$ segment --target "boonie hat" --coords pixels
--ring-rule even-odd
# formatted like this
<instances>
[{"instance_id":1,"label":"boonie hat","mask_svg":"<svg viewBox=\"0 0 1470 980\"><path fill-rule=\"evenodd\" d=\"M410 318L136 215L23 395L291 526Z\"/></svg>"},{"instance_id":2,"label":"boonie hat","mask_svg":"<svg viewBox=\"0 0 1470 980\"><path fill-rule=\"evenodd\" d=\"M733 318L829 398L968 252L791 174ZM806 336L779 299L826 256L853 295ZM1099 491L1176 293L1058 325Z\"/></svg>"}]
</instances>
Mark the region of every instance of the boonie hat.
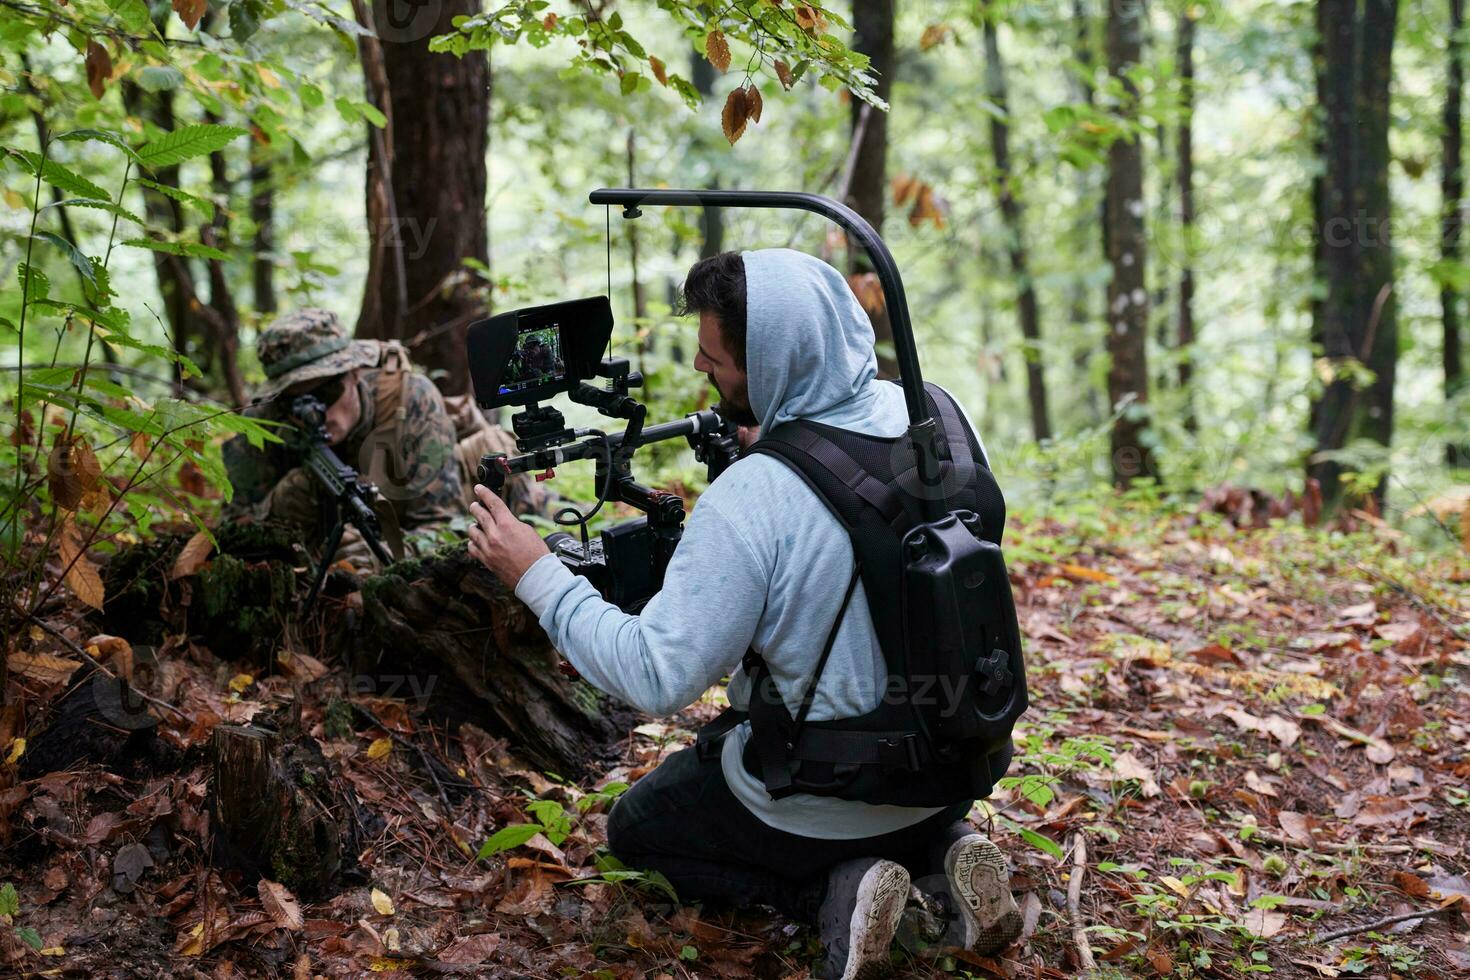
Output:
<instances>
[{"instance_id":1,"label":"boonie hat","mask_svg":"<svg viewBox=\"0 0 1470 980\"><path fill-rule=\"evenodd\" d=\"M380 349L376 341L352 341L336 313L319 308L305 308L279 317L258 336L257 355L267 379L255 396L255 401L267 401L275 398L287 389L304 381L332 377L359 367L373 367L379 362Z\"/></svg>"}]
</instances>

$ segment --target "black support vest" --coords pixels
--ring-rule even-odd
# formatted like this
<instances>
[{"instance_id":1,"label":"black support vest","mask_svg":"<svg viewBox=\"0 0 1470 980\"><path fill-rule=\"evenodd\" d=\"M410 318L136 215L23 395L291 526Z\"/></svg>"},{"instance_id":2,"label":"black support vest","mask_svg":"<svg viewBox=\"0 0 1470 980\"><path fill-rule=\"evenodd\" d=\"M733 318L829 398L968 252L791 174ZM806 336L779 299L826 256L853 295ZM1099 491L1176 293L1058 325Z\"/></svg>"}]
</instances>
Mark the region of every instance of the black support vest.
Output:
<instances>
[{"instance_id":1,"label":"black support vest","mask_svg":"<svg viewBox=\"0 0 1470 980\"><path fill-rule=\"evenodd\" d=\"M799 710L792 716L759 654L750 650L742 663L752 685L748 711L730 709L698 733L701 754L713 754L725 733L748 717L753 729L742 762L775 799L800 792L879 804L942 806L985 797L1010 763L1012 725L1028 705L1015 610L999 549L1006 505L980 446L953 399L936 385L925 385L929 412L941 424L938 451L946 520L926 524L923 493L908 437L880 438L805 420L793 420L766 434L749 450L777 457L798 473L849 534L855 558L853 575ZM877 707L854 718L814 722L805 719L857 581L861 579L886 668L887 684Z\"/></svg>"}]
</instances>

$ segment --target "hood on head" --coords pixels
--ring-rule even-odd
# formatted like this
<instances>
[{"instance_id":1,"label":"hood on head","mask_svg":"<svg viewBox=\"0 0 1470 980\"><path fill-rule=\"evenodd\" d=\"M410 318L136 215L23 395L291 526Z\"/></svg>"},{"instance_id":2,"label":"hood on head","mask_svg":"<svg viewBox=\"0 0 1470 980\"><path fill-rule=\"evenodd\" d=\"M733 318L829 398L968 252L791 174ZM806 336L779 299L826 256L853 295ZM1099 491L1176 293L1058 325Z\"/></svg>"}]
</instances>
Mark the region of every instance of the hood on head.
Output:
<instances>
[{"instance_id":1,"label":"hood on head","mask_svg":"<svg viewBox=\"0 0 1470 980\"><path fill-rule=\"evenodd\" d=\"M766 431L794 418L819 416L860 395L877 374L874 333L870 320L840 272L814 256L784 248L742 252L746 281L746 351L748 394L752 410Z\"/></svg>"}]
</instances>

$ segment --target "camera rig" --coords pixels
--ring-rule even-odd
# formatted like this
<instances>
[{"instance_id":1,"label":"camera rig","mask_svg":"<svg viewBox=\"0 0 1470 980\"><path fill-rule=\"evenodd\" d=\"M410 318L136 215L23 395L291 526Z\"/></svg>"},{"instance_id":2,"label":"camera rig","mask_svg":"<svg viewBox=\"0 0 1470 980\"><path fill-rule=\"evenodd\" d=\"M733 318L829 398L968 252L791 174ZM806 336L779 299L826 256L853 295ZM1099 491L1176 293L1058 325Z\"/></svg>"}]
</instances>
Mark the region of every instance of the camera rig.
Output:
<instances>
[{"instance_id":1,"label":"camera rig","mask_svg":"<svg viewBox=\"0 0 1470 980\"><path fill-rule=\"evenodd\" d=\"M623 358L600 358L613 329L608 297L595 297L509 312L471 324L466 337L475 398L480 407L522 406L511 419L520 455L490 454L479 465L479 481L497 492L510 475L540 471L539 479L549 478L558 464L585 459L597 460L598 503L587 514L567 507L556 515L557 524L581 528L581 540L563 532L548 537L548 545L573 571L588 577L607 598L627 611L636 611L661 587L665 568L682 532L684 511L682 498L637 482L631 468L637 448L666 439L685 437L713 479L740 456L735 426L713 408L670 422L645 427L646 407L629 394L643 382ZM840 226L866 251L881 285L890 319L910 423L907 438L914 454L918 479L926 489L940 486L937 421L929 416L902 283L893 257L872 227L852 209L831 199L809 193L701 190L601 189L589 194L592 205L621 206L624 219L640 218L645 204L801 210L822 215ZM622 433L568 428L562 412L542 401L560 394L628 424ZM588 541L587 523L606 501L624 502L644 515L602 531L599 540ZM946 514L942 492L923 495L928 516L936 521Z\"/></svg>"},{"instance_id":2,"label":"camera rig","mask_svg":"<svg viewBox=\"0 0 1470 980\"><path fill-rule=\"evenodd\" d=\"M498 493L509 476L537 472L539 481L554 476L556 466L579 460L596 460L597 503L587 514L568 506L554 516L559 525L580 527L580 538L563 531L547 537L548 545L571 570L588 578L610 602L635 612L661 587L664 571L681 536L685 511L682 497L638 482L631 466L636 449L651 443L684 437L713 480L740 456L735 426L715 409L702 410L675 421L646 426L647 407L629 394L644 381L624 357L594 358L611 336L612 319L606 296L510 312L471 325L467 337L477 402L483 407L524 406L510 420L520 454L493 453L480 459L478 481ZM627 421L623 432L608 433L594 428L569 428L561 411L539 399L561 393L609 418ZM608 501L628 504L643 515L603 530L597 540L589 540L587 523ZM603 379L603 385L590 384L588 377Z\"/></svg>"}]
</instances>

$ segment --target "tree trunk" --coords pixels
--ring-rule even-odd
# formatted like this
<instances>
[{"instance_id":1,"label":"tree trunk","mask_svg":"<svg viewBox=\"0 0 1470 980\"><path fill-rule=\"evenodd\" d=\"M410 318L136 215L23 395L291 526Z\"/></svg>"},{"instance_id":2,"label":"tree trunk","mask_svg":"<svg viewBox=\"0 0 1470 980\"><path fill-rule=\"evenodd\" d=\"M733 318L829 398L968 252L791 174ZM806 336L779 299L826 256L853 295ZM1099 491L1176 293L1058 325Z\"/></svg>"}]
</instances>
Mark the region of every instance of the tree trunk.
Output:
<instances>
[{"instance_id":1,"label":"tree trunk","mask_svg":"<svg viewBox=\"0 0 1470 980\"><path fill-rule=\"evenodd\" d=\"M238 363L239 337L239 315L226 275L223 260L206 260L210 289L209 311L205 316L212 333L212 345L225 386L235 407L243 407L247 402L245 387ZM201 239L205 244L222 249L229 248L229 203L231 186L224 151L220 150L210 154L211 184L217 205L213 221L201 231ZM212 124L220 124L222 119L210 112L206 119Z\"/></svg>"},{"instance_id":2,"label":"tree trunk","mask_svg":"<svg viewBox=\"0 0 1470 980\"><path fill-rule=\"evenodd\" d=\"M533 615L461 549L446 556L401 562L366 580L332 570L310 621L300 622L293 635L324 662L346 664L349 694L404 698L434 717L456 724L467 721L506 741L521 756L541 769L572 778L590 773L617 753L617 744L640 716L559 671L559 659ZM298 559L290 530L271 524L234 523L216 528L219 549L197 573L177 580L167 578L188 536L163 537L122 550L105 567L104 631L125 638L137 649L165 644L167 637L185 636L249 673L280 669L276 653L288 644L286 630L313 576L294 572Z\"/></svg>"},{"instance_id":3,"label":"tree trunk","mask_svg":"<svg viewBox=\"0 0 1470 980\"><path fill-rule=\"evenodd\" d=\"M485 209L490 81L487 57L480 51L462 57L429 53L429 38L453 31L453 18L478 13L479 0L451 0L429 5L396 5L390 0L372 0L370 17L365 0L355 0L358 17L370 21L381 41L363 37L360 51L370 99L389 120L384 130L369 129L367 211L371 246L368 275L356 332L360 337L405 340L447 395L466 391L469 379L463 355L464 330L484 309L473 278L462 264L467 257L488 264L488 237Z\"/></svg>"},{"instance_id":4,"label":"tree trunk","mask_svg":"<svg viewBox=\"0 0 1470 980\"><path fill-rule=\"evenodd\" d=\"M411 690L417 683L429 711L451 723L471 722L511 741L518 754L540 769L579 779L616 754L615 742L637 723L634 711L603 696L584 682L568 680L560 668L560 660L531 612L462 549L452 554L395 566L367 583L362 591L366 623L359 659L382 677L402 671Z\"/></svg>"},{"instance_id":5,"label":"tree trunk","mask_svg":"<svg viewBox=\"0 0 1470 980\"><path fill-rule=\"evenodd\" d=\"M1177 59L1180 84L1180 118L1177 137L1180 233L1182 242L1178 302L1177 342L1179 351L1178 381L1185 406L1185 428L1193 434L1198 428L1192 389L1194 346L1196 340L1193 303L1195 287L1193 260L1195 209L1193 178L1193 116L1195 99L1193 58L1196 23L1192 8L1186 7L1178 16Z\"/></svg>"},{"instance_id":6,"label":"tree trunk","mask_svg":"<svg viewBox=\"0 0 1470 980\"><path fill-rule=\"evenodd\" d=\"M1447 49L1448 79L1443 115L1444 130L1443 145L1442 206L1443 211L1442 256L1444 266L1451 271L1459 268L1463 257L1461 204L1464 196L1462 110L1464 71L1462 52L1464 23L1464 0L1449 0L1450 20ZM1455 400L1465 384L1461 331L1460 293L1455 280L1446 275L1440 294L1443 323L1443 358L1446 410L1445 421L1452 435L1445 447L1447 466L1470 466L1470 445L1456 436L1453 425Z\"/></svg>"},{"instance_id":7,"label":"tree trunk","mask_svg":"<svg viewBox=\"0 0 1470 980\"><path fill-rule=\"evenodd\" d=\"M320 901L334 895L344 872L354 868L361 845L353 790L326 759L314 739L295 733L282 733L261 725L222 725L213 728L210 751L212 768L209 790L210 820L216 861L223 866L240 870L253 879L264 877L283 885L303 901Z\"/></svg>"},{"instance_id":8,"label":"tree trunk","mask_svg":"<svg viewBox=\"0 0 1470 980\"><path fill-rule=\"evenodd\" d=\"M1391 443L1397 348L1396 302L1393 293L1393 252L1389 235L1388 140L1391 63L1397 12L1397 0L1367 0L1360 18L1356 0L1319 0L1318 17L1323 68L1319 89L1324 119L1324 170L1320 200L1319 250L1327 284L1313 332L1334 368L1333 377L1312 408L1311 421L1317 452L1309 463L1309 476L1319 481L1328 510L1341 503L1343 465L1320 454L1344 448L1355 436L1371 439L1387 447ZM1374 371L1374 380L1364 393L1356 376L1359 365ZM1382 503L1386 480L1374 491L1378 504Z\"/></svg>"},{"instance_id":9,"label":"tree trunk","mask_svg":"<svg viewBox=\"0 0 1470 980\"><path fill-rule=\"evenodd\" d=\"M1358 117L1360 144L1359 191L1362 251L1356 314L1366 334L1358 353L1375 376L1365 399L1360 399L1353 430L1387 448L1392 446L1396 373L1399 341L1392 238L1392 206L1389 182L1391 157L1389 143L1393 53L1399 0L1364 0ZM1386 501L1388 475L1385 471L1374 492L1381 513Z\"/></svg>"},{"instance_id":10,"label":"tree trunk","mask_svg":"<svg viewBox=\"0 0 1470 980\"><path fill-rule=\"evenodd\" d=\"M278 308L274 284L274 192L272 158L268 148L252 146L250 178L250 216L255 228L252 244L252 279L254 306L257 313L273 313Z\"/></svg>"},{"instance_id":11,"label":"tree trunk","mask_svg":"<svg viewBox=\"0 0 1470 980\"><path fill-rule=\"evenodd\" d=\"M1107 345L1111 360L1108 379L1109 397L1117 417L1111 429L1111 466L1114 482L1121 487L1137 477L1156 477L1158 473L1147 435L1148 372L1146 352L1149 302L1146 283L1147 246L1144 221L1143 178L1143 141L1137 134L1129 133L1114 140L1109 147L1106 201L1107 256L1112 268L1107 307ZM1142 42L1142 9L1138 4L1118 3L1109 5L1106 42L1109 73L1124 90L1124 100L1117 112L1129 126L1137 122L1137 89L1126 74L1140 61Z\"/></svg>"},{"instance_id":12,"label":"tree trunk","mask_svg":"<svg viewBox=\"0 0 1470 980\"><path fill-rule=\"evenodd\" d=\"M1090 107L1096 102L1092 78L1096 57L1092 15L1085 0L1073 0L1074 57L1080 67L1077 73L1069 75L1074 99ZM1073 365L1077 378L1090 378L1090 366L1097 347L1089 301L1089 287L1083 276L1077 276L1071 288L1069 319L1074 340L1082 339L1073 356ZM1098 200L1090 215L1085 208L1079 208L1076 231L1080 242L1100 241L1106 254L1106 229L1105 200ZM1103 413L1096 386L1089 383L1081 385L1086 413L1093 425L1101 424ZM1076 192L1079 205L1087 204L1095 194L1094 182L1089 168L1077 167L1076 172ZM1083 244L1086 254L1091 255L1091 248ZM1090 237L1100 231L1100 239Z\"/></svg>"},{"instance_id":13,"label":"tree trunk","mask_svg":"<svg viewBox=\"0 0 1470 980\"><path fill-rule=\"evenodd\" d=\"M851 103L851 128L857 146L846 201L882 235L887 190L886 159L888 143L888 113L871 108L863 119L866 103L854 98ZM871 58L869 70L875 77L874 93L887 103L891 97L893 76L896 65L894 37L894 0L855 0L853 12L853 49ZM898 377L898 371L891 324L886 310L871 314L878 348L879 376ZM850 248L849 271L853 274L871 271L865 256Z\"/></svg>"},{"instance_id":14,"label":"tree trunk","mask_svg":"<svg viewBox=\"0 0 1470 980\"><path fill-rule=\"evenodd\" d=\"M997 29L992 16L986 15L984 22L984 39L986 58L986 79L989 99L999 111L990 118L990 137L994 160L994 190L999 202L1007 233L1007 246L1011 269L1017 284L1018 315L1024 340L1023 353L1026 365L1028 397L1034 438L1039 442L1051 438L1040 336L1040 318L1036 291L1030 272L1024 232L1024 211L1017 196L1009 153L1008 96L1005 72L1000 52Z\"/></svg>"}]
</instances>

